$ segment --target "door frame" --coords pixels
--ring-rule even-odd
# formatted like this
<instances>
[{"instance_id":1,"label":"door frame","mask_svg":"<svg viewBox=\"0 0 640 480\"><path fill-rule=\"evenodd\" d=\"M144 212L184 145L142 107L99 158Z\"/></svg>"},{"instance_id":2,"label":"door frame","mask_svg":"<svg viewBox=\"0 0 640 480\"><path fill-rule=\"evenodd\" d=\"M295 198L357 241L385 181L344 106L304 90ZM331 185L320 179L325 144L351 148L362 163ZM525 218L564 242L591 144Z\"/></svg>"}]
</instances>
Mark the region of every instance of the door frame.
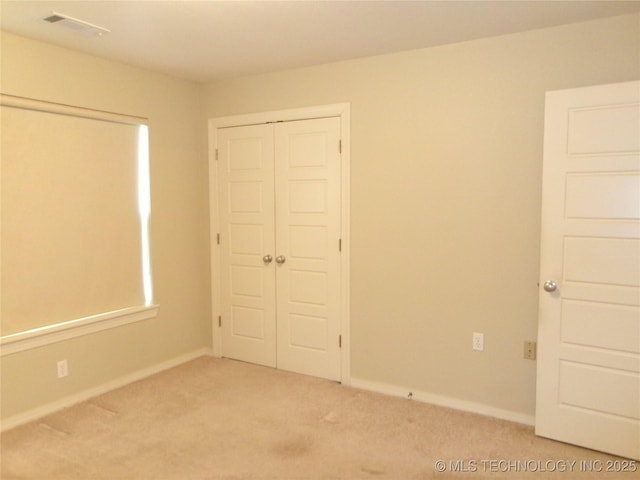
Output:
<instances>
[{"instance_id":1,"label":"door frame","mask_svg":"<svg viewBox=\"0 0 640 480\"><path fill-rule=\"evenodd\" d=\"M350 343L350 102L333 104L212 118L208 119L208 151L210 230L212 318L212 350L213 356L220 358L222 354L222 340L218 320L221 315L221 299L219 273L221 269L220 254L220 247L217 242L217 237L220 231L218 192L217 188L218 182L216 153L217 147L217 132L218 128L252 125L283 121L290 121L332 117L340 117L341 121L341 246L340 266L341 278L340 312L341 348L341 383L347 385L351 384Z\"/></svg>"}]
</instances>

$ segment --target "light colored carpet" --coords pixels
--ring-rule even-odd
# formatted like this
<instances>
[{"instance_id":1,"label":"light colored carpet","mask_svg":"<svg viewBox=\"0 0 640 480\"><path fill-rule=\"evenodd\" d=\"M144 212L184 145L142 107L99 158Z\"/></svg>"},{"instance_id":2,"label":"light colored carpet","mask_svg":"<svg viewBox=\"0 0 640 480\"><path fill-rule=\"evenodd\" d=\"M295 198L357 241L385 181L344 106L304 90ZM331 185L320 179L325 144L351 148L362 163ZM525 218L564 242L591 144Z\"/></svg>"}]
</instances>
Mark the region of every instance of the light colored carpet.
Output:
<instances>
[{"instance_id":1,"label":"light colored carpet","mask_svg":"<svg viewBox=\"0 0 640 480\"><path fill-rule=\"evenodd\" d=\"M604 465L615 457L536 437L530 427L408 400L352 389L333 382L230 360L203 357L4 433L1 438L1 480L135 480L346 479L545 478L572 479L609 478L613 480L639 478L638 473L614 474L584 472L585 466ZM443 460L446 472L438 472L438 460ZM452 467L472 471L451 473ZM559 468L567 471L540 472Z\"/></svg>"}]
</instances>

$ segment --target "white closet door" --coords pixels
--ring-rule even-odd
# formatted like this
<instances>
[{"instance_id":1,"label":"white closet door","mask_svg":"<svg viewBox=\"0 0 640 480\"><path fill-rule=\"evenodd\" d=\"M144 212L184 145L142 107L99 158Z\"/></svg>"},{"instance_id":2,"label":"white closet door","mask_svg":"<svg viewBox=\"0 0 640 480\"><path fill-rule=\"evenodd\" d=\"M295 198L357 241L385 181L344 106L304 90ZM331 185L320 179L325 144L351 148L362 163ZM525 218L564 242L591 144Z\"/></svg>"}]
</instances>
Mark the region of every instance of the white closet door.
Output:
<instances>
[{"instance_id":1,"label":"white closet door","mask_svg":"<svg viewBox=\"0 0 640 480\"><path fill-rule=\"evenodd\" d=\"M340 349L339 345L340 323L340 233L341 191L340 118L326 118L279 123L275 127L276 170L275 174L276 196L277 354L278 368L335 380L340 380Z\"/></svg>"},{"instance_id":2,"label":"white closet door","mask_svg":"<svg viewBox=\"0 0 640 480\"><path fill-rule=\"evenodd\" d=\"M547 93L545 128L542 219L541 285L539 307L539 346L537 386L536 434L631 458L640 459L640 82L626 83Z\"/></svg>"},{"instance_id":3,"label":"white closet door","mask_svg":"<svg viewBox=\"0 0 640 480\"><path fill-rule=\"evenodd\" d=\"M222 335L222 356L269 366L276 367L275 287L274 262L269 262L266 256L274 254L274 160L273 129L271 124L218 129L218 142L219 207L221 231L220 239Z\"/></svg>"}]
</instances>

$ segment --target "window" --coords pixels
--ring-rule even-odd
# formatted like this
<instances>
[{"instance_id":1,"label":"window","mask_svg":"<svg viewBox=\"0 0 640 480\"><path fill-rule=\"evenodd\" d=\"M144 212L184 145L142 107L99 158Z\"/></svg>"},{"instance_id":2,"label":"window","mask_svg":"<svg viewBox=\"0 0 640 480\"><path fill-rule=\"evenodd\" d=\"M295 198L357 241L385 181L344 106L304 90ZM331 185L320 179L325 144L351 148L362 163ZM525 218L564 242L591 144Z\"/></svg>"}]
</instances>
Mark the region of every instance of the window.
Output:
<instances>
[{"instance_id":1,"label":"window","mask_svg":"<svg viewBox=\"0 0 640 480\"><path fill-rule=\"evenodd\" d=\"M1 120L1 235L0 252L2 353L14 352L18 343L40 344L156 315L152 297L149 239L150 204L148 130L144 119L2 95Z\"/></svg>"}]
</instances>

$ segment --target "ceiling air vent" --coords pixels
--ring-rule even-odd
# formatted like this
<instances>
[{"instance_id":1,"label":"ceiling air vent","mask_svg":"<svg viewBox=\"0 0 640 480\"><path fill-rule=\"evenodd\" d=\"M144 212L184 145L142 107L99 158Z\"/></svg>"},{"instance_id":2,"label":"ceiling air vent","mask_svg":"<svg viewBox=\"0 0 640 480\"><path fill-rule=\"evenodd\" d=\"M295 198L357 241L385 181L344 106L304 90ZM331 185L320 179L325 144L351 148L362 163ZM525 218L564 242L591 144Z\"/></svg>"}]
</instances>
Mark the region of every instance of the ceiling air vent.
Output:
<instances>
[{"instance_id":1,"label":"ceiling air vent","mask_svg":"<svg viewBox=\"0 0 640 480\"><path fill-rule=\"evenodd\" d=\"M44 20L50 23L61 26L74 31L85 36L100 36L110 32L110 30L73 17L55 12L54 12L49 16L44 18Z\"/></svg>"}]
</instances>

